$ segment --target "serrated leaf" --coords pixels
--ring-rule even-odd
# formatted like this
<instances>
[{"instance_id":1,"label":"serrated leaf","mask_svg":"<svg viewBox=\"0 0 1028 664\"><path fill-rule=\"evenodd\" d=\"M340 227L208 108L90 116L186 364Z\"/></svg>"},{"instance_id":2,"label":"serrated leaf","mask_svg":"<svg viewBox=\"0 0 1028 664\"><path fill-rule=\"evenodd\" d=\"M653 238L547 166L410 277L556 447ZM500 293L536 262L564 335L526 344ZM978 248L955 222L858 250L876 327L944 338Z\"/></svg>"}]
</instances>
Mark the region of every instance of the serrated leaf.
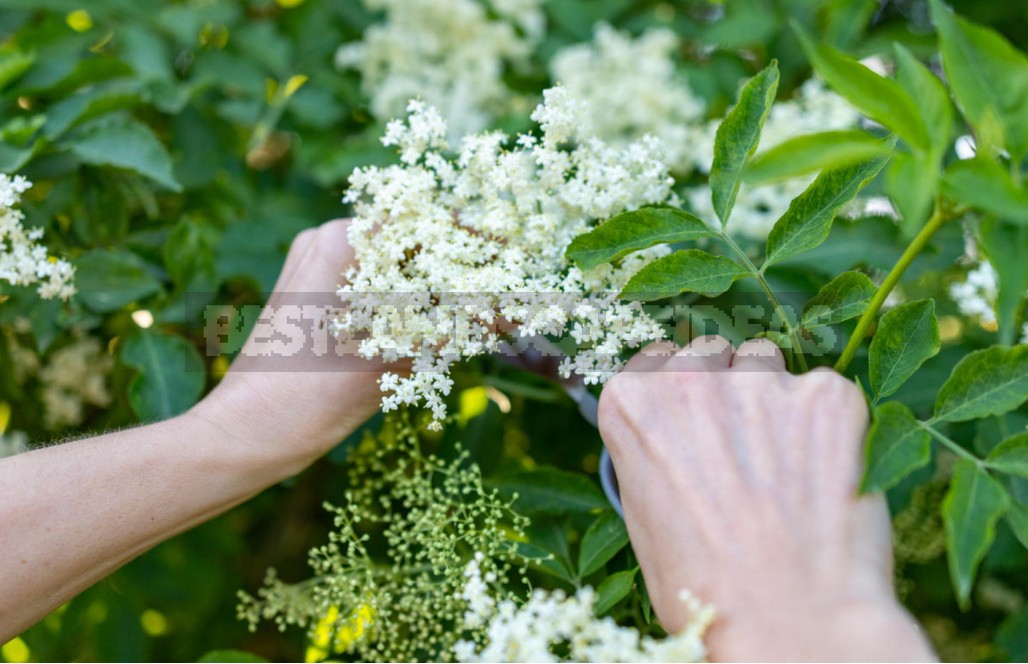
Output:
<instances>
[{"instance_id":1,"label":"serrated leaf","mask_svg":"<svg viewBox=\"0 0 1028 664\"><path fill-rule=\"evenodd\" d=\"M787 211L775 224L768 237L765 267L818 246L827 238L834 217L843 206L857 195L863 187L877 175L887 162L887 158L879 158L863 164L822 172L804 193L792 201Z\"/></svg>"},{"instance_id":2,"label":"serrated leaf","mask_svg":"<svg viewBox=\"0 0 1028 664\"><path fill-rule=\"evenodd\" d=\"M1006 516L1009 524L1015 535L1024 547L1028 548L1028 504L1016 501L1012 501L1011 507Z\"/></svg>"},{"instance_id":3,"label":"serrated leaf","mask_svg":"<svg viewBox=\"0 0 1028 664\"><path fill-rule=\"evenodd\" d=\"M629 538L623 519L614 512L610 511L604 513L592 523L583 535L579 552L578 565L578 573L580 577L585 577L600 569L604 565L615 555L628 544Z\"/></svg>"},{"instance_id":4,"label":"serrated leaf","mask_svg":"<svg viewBox=\"0 0 1028 664\"><path fill-rule=\"evenodd\" d=\"M1028 58L994 30L975 24L956 15L939 0L929 0L931 18L938 32L943 63L949 85L958 104L972 126L980 133L994 133L988 124L999 121L1006 145L1017 161L1028 152L1028 85Z\"/></svg>"},{"instance_id":5,"label":"serrated leaf","mask_svg":"<svg viewBox=\"0 0 1028 664\"><path fill-rule=\"evenodd\" d=\"M745 169L744 180L751 185L779 181L829 169L845 167L889 154L892 150L888 145L865 131L857 130L839 130L798 136L756 155Z\"/></svg>"},{"instance_id":6,"label":"serrated leaf","mask_svg":"<svg viewBox=\"0 0 1028 664\"><path fill-rule=\"evenodd\" d=\"M1024 301L1024 294L1028 289L1028 260L1025 260L1025 249L1028 245L1028 226L1004 222L994 219L985 219L979 226L978 242L997 274L998 287L995 304L999 341L1002 345L1012 345L1019 333L1017 324Z\"/></svg>"},{"instance_id":7,"label":"serrated leaf","mask_svg":"<svg viewBox=\"0 0 1028 664\"><path fill-rule=\"evenodd\" d=\"M183 338L176 335L147 331L138 333L127 340L121 350L121 362L139 371L128 386L128 400L133 410L141 421L155 421L167 419L184 412L199 400L206 382L206 375L203 360L195 347Z\"/></svg>"},{"instance_id":8,"label":"serrated leaf","mask_svg":"<svg viewBox=\"0 0 1028 664\"><path fill-rule=\"evenodd\" d=\"M522 472L502 477L490 484L507 497L516 493L518 497L515 506L518 511L527 514L564 514L574 512L586 512L609 507L605 497L598 487L582 474L563 471L550 468L543 468L538 470Z\"/></svg>"},{"instance_id":9,"label":"serrated leaf","mask_svg":"<svg viewBox=\"0 0 1028 664\"><path fill-rule=\"evenodd\" d=\"M581 270L590 270L602 264L616 260L631 253L657 245L688 241L717 234L697 217L685 211L668 206L646 207L616 215L593 230L576 237L567 248L566 254Z\"/></svg>"},{"instance_id":10,"label":"serrated leaf","mask_svg":"<svg viewBox=\"0 0 1028 664\"><path fill-rule=\"evenodd\" d=\"M869 433L866 451L866 469L862 484L862 492L884 491L896 485L911 472L926 465L931 459L930 434L924 430L908 408L898 401L891 401L876 407L874 413L874 421Z\"/></svg>"},{"instance_id":11,"label":"serrated leaf","mask_svg":"<svg viewBox=\"0 0 1028 664\"><path fill-rule=\"evenodd\" d=\"M907 153L896 153L884 175L885 191L894 203L900 216L899 226L905 237L912 238L928 219L939 187L939 169L937 155L930 153L913 154Z\"/></svg>"},{"instance_id":12,"label":"serrated leaf","mask_svg":"<svg viewBox=\"0 0 1028 664\"><path fill-rule=\"evenodd\" d=\"M947 536L947 547L951 579L960 605L965 611L969 604L970 593L978 566L994 540L996 523L1008 509L1011 500L1002 486L973 461L962 459L954 464L953 478L942 504L942 513Z\"/></svg>"},{"instance_id":13,"label":"serrated leaf","mask_svg":"<svg viewBox=\"0 0 1028 664\"><path fill-rule=\"evenodd\" d=\"M808 328L837 324L860 315L864 312L878 289L866 274L854 271L849 271L843 273L821 288L815 296L807 302L803 309L802 325Z\"/></svg>"},{"instance_id":14,"label":"serrated leaf","mask_svg":"<svg viewBox=\"0 0 1028 664\"><path fill-rule=\"evenodd\" d=\"M768 66L748 81L742 89L737 103L718 126L714 146L714 157L709 178L713 207L723 226L727 223L741 183L744 166L757 149L763 125L775 98L779 79L777 61L773 60Z\"/></svg>"},{"instance_id":15,"label":"serrated leaf","mask_svg":"<svg viewBox=\"0 0 1028 664\"><path fill-rule=\"evenodd\" d=\"M996 346L976 351L965 356L954 368L950 376L941 388L936 401L934 417L939 420L957 422L1001 414L1016 408L1028 398L1028 344L1009 347Z\"/></svg>"},{"instance_id":16,"label":"serrated leaf","mask_svg":"<svg viewBox=\"0 0 1028 664\"><path fill-rule=\"evenodd\" d=\"M153 294L161 290L161 282L149 272L141 259L127 250L98 249L89 252L75 260L77 293L75 297L89 309L99 313L107 313L118 309L132 302Z\"/></svg>"},{"instance_id":17,"label":"serrated leaf","mask_svg":"<svg viewBox=\"0 0 1028 664\"><path fill-rule=\"evenodd\" d=\"M985 463L990 467L1005 473L1016 475L1023 478L1028 479L1028 431L1008 438L995 447L990 453Z\"/></svg>"},{"instance_id":18,"label":"serrated leaf","mask_svg":"<svg viewBox=\"0 0 1028 664\"><path fill-rule=\"evenodd\" d=\"M896 74L896 81L908 94L914 100L923 118L934 152L939 153L949 148L953 129L953 110L948 91L940 79L929 69L914 57L912 52L897 42L894 46L896 52L898 68Z\"/></svg>"},{"instance_id":19,"label":"serrated leaf","mask_svg":"<svg viewBox=\"0 0 1028 664\"><path fill-rule=\"evenodd\" d=\"M632 300L647 301L670 297L683 292L695 292L712 297L727 291L735 281L751 274L748 270L730 259L695 249L679 251L652 261L632 277L621 293L621 297Z\"/></svg>"},{"instance_id":20,"label":"serrated leaf","mask_svg":"<svg viewBox=\"0 0 1028 664\"><path fill-rule=\"evenodd\" d=\"M181 187L173 176L171 159L167 151L149 128L137 121L108 121L93 126L70 144L70 152L83 162L94 165L120 168L135 172L173 191L181 191Z\"/></svg>"},{"instance_id":21,"label":"serrated leaf","mask_svg":"<svg viewBox=\"0 0 1028 664\"><path fill-rule=\"evenodd\" d=\"M952 198L1003 219L1023 225L1028 225L1028 191L1014 183L1008 171L996 161L983 157L956 161L947 168L942 181L944 190Z\"/></svg>"},{"instance_id":22,"label":"serrated leaf","mask_svg":"<svg viewBox=\"0 0 1028 664\"><path fill-rule=\"evenodd\" d=\"M597 587L595 610L596 614L602 616L630 593L634 583L638 568L631 569L611 574Z\"/></svg>"},{"instance_id":23,"label":"serrated leaf","mask_svg":"<svg viewBox=\"0 0 1028 664\"><path fill-rule=\"evenodd\" d=\"M894 393L928 359L937 354L940 348L940 340L934 299L923 299L902 304L886 312L882 317L870 345L869 377L871 388L877 400Z\"/></svg>"},{"instance_id":24,"label":"serrated leaf","mask_svg":"<svg viewBox=\"0 0 1028 664\"><path fill-rule=\"evenodd\" d=\"M818 74L836 91L864 115L890 129L912 146L922 149L929 148L928 134L915 102L897 82L879 75L864 65L829 46L815 44L795 19L792 26L798 37L804 50Z\"/></svg>"}]
</instances>

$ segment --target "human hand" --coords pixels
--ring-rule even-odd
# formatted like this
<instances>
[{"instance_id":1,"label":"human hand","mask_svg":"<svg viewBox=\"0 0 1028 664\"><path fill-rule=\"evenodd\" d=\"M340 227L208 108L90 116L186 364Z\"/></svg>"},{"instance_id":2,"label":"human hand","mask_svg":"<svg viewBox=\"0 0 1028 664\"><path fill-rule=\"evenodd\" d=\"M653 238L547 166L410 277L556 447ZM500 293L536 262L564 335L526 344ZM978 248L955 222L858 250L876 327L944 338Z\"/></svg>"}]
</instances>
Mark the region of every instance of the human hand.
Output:
<instances>
[{"instance_id":1,"label":"human hand","mask_svg":"<svg viewBox=\"0 0 1028 664\"><path fill-rule=\"evenodd\" d=\"M190 412L217 427L243 446L244 453L261 461L285 476L298 472L318 458L351 433L376 411L381 396L377 382L384 368L381 363L363 360L352 353L315 356L307 346L294 356L274 358L274 363L255 352L255 331L217 388ZM273 293L260 316L276 330L295 330L296 319L282 320L288 310L285 306L332 301L344 271L355 258L347 238L347 220L335 220L301 232L293 241Z\"/></svg>"},{"instance_id":2,"label":"human hand","mask_svg":"<svg viewBox=\"0 0 1028 664\"><path fill-rule=\"evenodd\" d=\"M626 521L656 613L669 632L684 626L688 611L678 595L684 588L715 607L719 615L707 637L712 657L718 660L890 660L929 659L934 657L912 619L895 599L892 587L891 529L883 496L858 496L868 410L859 387L828 369L797 376L786 373L782 354L770 340L751 340L736 350L721 337L702 337L682 350L670 343L652 344L629 362L624 371L606 385L600 398L599 427L617 472Z\"/></svg>"}]
</instances>

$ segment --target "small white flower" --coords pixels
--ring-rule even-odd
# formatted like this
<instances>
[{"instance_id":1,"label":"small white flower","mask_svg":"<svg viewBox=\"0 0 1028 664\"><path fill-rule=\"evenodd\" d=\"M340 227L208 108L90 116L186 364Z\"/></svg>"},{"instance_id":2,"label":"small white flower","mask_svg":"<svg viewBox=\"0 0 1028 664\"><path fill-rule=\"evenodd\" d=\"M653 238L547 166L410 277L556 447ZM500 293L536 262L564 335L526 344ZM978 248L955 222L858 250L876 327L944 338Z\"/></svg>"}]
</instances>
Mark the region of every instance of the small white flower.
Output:
<instances>
[{"instance_id":1,"label":"small white flower","mask_svg":"<svg viewBox=\"0 0 1028 664\"><path fill-rule=\"evenodd\" d=\"M68 299L76 292L72 283L75 268L68 262L51 258L46 249L39 241L42 237L42 229L27 230L23 225L24 214L15 207L21 202L21 195L32 186L23 176L12 177L0 172L0 280L18 286L36 286L39 296L45 299Z\"/></svg>"}]
</instances>

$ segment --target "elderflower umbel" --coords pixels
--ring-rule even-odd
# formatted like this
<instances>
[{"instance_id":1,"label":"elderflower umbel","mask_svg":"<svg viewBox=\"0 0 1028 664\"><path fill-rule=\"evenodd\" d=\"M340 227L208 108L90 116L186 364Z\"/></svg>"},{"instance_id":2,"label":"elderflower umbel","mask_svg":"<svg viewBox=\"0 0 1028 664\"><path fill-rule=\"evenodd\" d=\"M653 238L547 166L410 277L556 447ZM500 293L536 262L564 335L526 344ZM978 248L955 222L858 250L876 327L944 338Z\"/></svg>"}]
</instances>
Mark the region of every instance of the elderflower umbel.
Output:
<instances>
[{"instance_id":1,"label":"elderflower umbel","mask_svg":"<svg viewBox=\"0 0 1028 664\"><path fill-rule=\"evenodd\" d=\"M467 583L463 572L472 555L491 581L506 579L513 565L523 562L516 552L517 542L524 539L527 520L512 511L511 503L484 486L481 474L463 453L451 462L423 453L418 433L405 413L389 415L378 435L368 434L347 461L348 487L346 505L333 509L336 527L327 544L311 551L310 561L315 577L292 586L270 574L266 585L255 598L241 592L240 616L254 628L261 619L274 620L283 631L289 625L306 626L311 640L310 660L322 661L332 654L349 653L354 661L444 661L451 657L456 642L469 633L481 637L480 630L463 625L468 606L461 594ZM505 600L512 592L499 590L496 595Z\"/></svg>"},{"instance_id":2,"label":"elderflower umbel","mask_svg":"<svg viewBox=\"0 0 1028 664\"><path fill-rule=\"evenodd\" d=\"M69 262L49 258L46 247L38 243L43 234L42 228L28 230L23 226L24 214L15 207L21 202L21 195L31 187L31 183L21 176L11 177L0 172L0 280L16 286L36 286L38 294L45 299L59 298L66 299L75 293L72 283L74 268Z\"/></svg>"},{"instance_id":3,"label":"elderflower umbel","mask_svg":"<svg viewBox=\"0 0 1028 664\"><path fill-rule=\"evenodd\" d=\"M812 79L804 83L794 98L773 105L765 122L758 149L758 154L800 135L855 127L860 119L859 114L843 98L826 88L822 82ZM786 211L791 201L803 192L813 181L814 175L754 186L742 184L726 229L729 233L760 239L766 238L773 225ZM702 172L709 173L713 158L713 144L719 120L709 123L700 141L696 166ZM687 194L689 205L703 219L715 219L709 187L704 186L690 189Z\"/></svg>"},{"instance_id":4,"label":"elderflower umbel","mask_svg":"<svg viewBox=\"0 0 1028 664\"><path fill-rule=\"evenodd\" d=\"M690 91L681 73L676 70L675 61L680 41L673 31L663 28L651 28L636 39L605 24L598 24L592 42L569 46L556 54L551 63L552 76L575 97L587 101L591 107L590 119L595 135L613 145L621 145L638 140L647 134L657 138L663 150L662 157L675 172L687 172L693 169L697 141L703 128L697 125L704 116L704 102Z\"/></svg>"},{"instance_id":5,"label":"elderflower umbel","mask_svg":"<svg viewBox=\"0 0 1028 664\"><path fill-rule=\"evenodd\" d=\"M99 340L92 337L83 337L52 353L38 375L41 386L39 394L44 410L44 423L47 428L53 430L82 423L86 405L103 406L110 405L111 397L106 384L106 377L113 366L113 359L103 348Z\"/></svg>"},{"instance_id":6,"label":"elderflower umbel","mask_svg":"<svg viewBox=\"0 0 1028 664\"><path fill-rule=\"evenodd\" d=\"M619 625L610 617L595 617L596 594L592 588L585 587L569 597L559 590L551 591L536 589L526 601L520 604L509 598L497 601L488 592L490 580L480 569L481 558L476 556L464 569L467 581L462 595L469 608L465 616L466 627L476 629L485 624L484 636L477 641L469 639L458 642L453 650L457 660L463 662L551 662L566 661L589 662L703 662L707 651L701 638L715 616L713 609L702 605L688 593L683 592L680 597L688 605L691 620L682 631L661 641L641 634L636 629Z\"/></svg>"},{"instance_id":7,"label":"elderflower umbel","mask_svg":"<svg viewBox=\"0 0 1028 664\"><path fill-rule=\"evenodd\" d=\"M503 80L504 71L525 61L543 30L543 15L539 8L539 0L363 0L368 9L385 12L385 21L367 28L362 41L343 45L336 53L336 66L360 70L364 91L370 96L372 113L382 120L402 114L409 98L420 98L440 109L448 118L451 135L457 137L483 130L512 98Z\"/></svg>"},{"instance_id":8,"label":"elderflower umbel","mask_svg":"<svg viewBox=\"0 0 1028 664\"><path fill-rule=\"evenodd\" d=\"M460 359L497 351L504 331L525 337L547 335L572 337L581 349L561 365L566 376L576 372L592 383L604 381L619 370L621 351L664 337L662 328L636 303L619 302L616 296L629 278L647 262L668 251L664 246L634 254L619 263L584 272L568 264L563 253L573 238L614 214L671 199L671 179L653 137L614 148L589 133L586 106L559 87L548 90L532 117L542 129L542 136L521 135L513 142L503 133L493 132L464 137L455 158L446 154L446 124L435 110L421 102L410 102L408 120L390 122L383 143L400 148L401 165L355 169L345 200L355 206L348 236L357 261L346 273L339 294L347 307L334 326L337 334L362 338L359 349L363 357L412 358L413 375L386 374L381 380L384 411L406 404L429 407L437 429L446 415L445 397L453 384L448 369Z\"/></svg>"}]
</instances>

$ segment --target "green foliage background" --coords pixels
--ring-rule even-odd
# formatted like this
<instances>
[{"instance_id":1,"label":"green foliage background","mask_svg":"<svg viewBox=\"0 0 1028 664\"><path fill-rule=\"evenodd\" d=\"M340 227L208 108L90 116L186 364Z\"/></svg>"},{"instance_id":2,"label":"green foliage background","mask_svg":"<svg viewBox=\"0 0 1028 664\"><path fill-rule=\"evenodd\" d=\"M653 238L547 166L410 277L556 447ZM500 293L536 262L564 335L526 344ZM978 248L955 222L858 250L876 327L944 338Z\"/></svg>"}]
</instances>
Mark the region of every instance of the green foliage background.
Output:
<instances>
[{"instance_id":1,"label":"green foliage background","mask_svg":"<svg viewBox=\"0 0 1028 664\"><path fill-rule=\"evenodd\" d=\"M80 430L58 432L58 438L178 413L215 384L226 366L200 357L202 299L183 297L188 291L238 305L261 303L297 231L346 213L339 200L351 168L392 159L378 142L382 127L371 120L357 75L331 65L337 46L358 38L376 18L352 0L267 1L263 0L0 0L0 171L23 173L35 183L24 204L29 225L44 227L51 252L75 262L80 293L71 303L40 302L29 292L3 287L0 326L28 316L31 341L43 353L68 344L77 326L106 341L117 360L111 379L114 404L91 412ZM286 579L306 578L306 551L323 541L332 520L320 503L343 496L345 455L353 441L347 441L305 474L188 533L162 544L54 613L21 637L34 660L192 661L211 649L240 648L273 659L295 659L303 650L304 634L264 628L251 635L235 617L236 589L256 589L271 565ZM739 82L777 59L783 98L810 74L809 60L788 21L794 19L806 34L856 56L888 52L897 40L923 59L937 50L925 1L877 2L858 0L731 0L723 3L622 0L552 0L544 5L550 26L532 71L508 82L511 88L537 92L547 85L545 56L563 46L589 39L597 20L635 31L657 24L669 25L686 38L682 64L694 89L708 100L714 116L735 102ZM585 531L610 515L594 481L601 441L557 387L501 365L482 360L458 375L456 393L485 384L499 388L513 399L509 415L489 401L483 409L463 404L468 417L431 443L445 456L459 439L493 483L521 490L564 486L580 508L554 511L552 502L524 506L566 565L553 584L582 579L594 584L633 565L630 550L619 550L608 566L576 568L578 542ZM887 486L897 525L900 589L947 659L1028 659L1028 555L1005 520L999 520L969 609L961 610L950 582L938 506L949 474L922 463L914 472L869 476L870 485ZM903 278L909 301L934 297L933 316L959 327L945 335L939 352L910 360L916 373L892 395L918 417L929 417L939 388L966 354L997 343L997 334L962 320L945 293L964 245L960 224L948 224L934 236ZM845 269L889 269L907 244L906 229L869 219L860 223L838 223L818 248L783 259L767 276L777 291L813 293ZM11 358L0 343L0 399L10 412L7 429L27 431L38 444L56 436L44 430L33 392L9 379ZM946 426L947 437L980 457L1028 423L1024 410ZM954 2L957 12L1001 32L1022 51L1028 49L1028 13L1020 0L981 2ZM889 386L860 352L853 371L882 397ZM887 403L876 427L910 433L912 418ZM156 372L176 383L175 400L155 398L146 388ZM153 312L155 327L141 331L130 315L141 308ZM932 450L918 428L913 469ZM206 374L181 371L182 353L206 365ZM171 361L149 365L137 349L145 345ZM1025 479L1012 479L1008 489L1025 501ZM961 483L973 482L973 467L956 466ZM1024 243L1014 242L1013 262L1024 261ZM549 467L576 474L575 478L532 470ZM510 127L523 127L526 117L510 117ZM623 611L647 611L634 599ZM683 325L679 341L693 332Z\"/></svg>"}]
</instances>

